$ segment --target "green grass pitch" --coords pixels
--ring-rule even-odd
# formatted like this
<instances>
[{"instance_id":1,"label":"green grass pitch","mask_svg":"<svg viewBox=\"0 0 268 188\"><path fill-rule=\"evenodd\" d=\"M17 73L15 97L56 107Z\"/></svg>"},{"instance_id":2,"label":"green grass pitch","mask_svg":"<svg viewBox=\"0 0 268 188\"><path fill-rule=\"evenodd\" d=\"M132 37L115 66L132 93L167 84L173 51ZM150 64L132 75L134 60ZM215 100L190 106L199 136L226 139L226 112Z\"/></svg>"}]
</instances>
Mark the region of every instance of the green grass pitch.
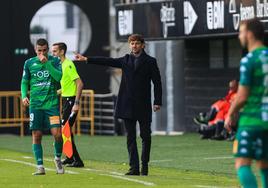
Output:
<instances>
[{"instance_id":1,"label":"green grass pitch","mask_svg":"<svg viewBox=\"0 0 268 188\"><path fill-rule=\"evenodd\" d=\"M126 176L122 175L128 170L128 159L126 147L126 137L119 137L97 136L92 137L85 135L75 138L79 152L85 163L85 168L64 168L68 172L63 175L56 175L53 161L53 155L52 136L43 136L43 147L45 159L44 163L46 170L46 176L32 176L31 173L35 171L35 163L31 149L31 136L26 136L22 138L16 136L4 135L0 135L0 187L34 187L43 188L50 187L61 188L77 187L82 188L86 187L99 188L125 188L144 187L191 188L228 188L239 187L239 183L236 179L232 155L232 143L206 140L201 141L197 134L186 134L182 136L153 136L152 141L152 148L149 177L137 176ZM142 140L138 139L139 147L139 152Z\"/></svg>"}]
</instances>

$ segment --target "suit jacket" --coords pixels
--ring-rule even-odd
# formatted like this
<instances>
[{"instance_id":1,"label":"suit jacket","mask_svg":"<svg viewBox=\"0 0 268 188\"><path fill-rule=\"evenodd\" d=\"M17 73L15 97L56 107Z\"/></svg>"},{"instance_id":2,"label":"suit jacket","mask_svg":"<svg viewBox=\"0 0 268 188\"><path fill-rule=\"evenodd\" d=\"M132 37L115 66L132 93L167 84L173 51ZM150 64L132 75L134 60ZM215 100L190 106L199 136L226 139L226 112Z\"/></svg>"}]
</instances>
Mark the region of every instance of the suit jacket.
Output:
<instances>
[{"instance_id":1,"label":"suit jacket","mask_svg":"<svg viewBox=\"0 0 268 188\"><path fill-rule=\"evenodd\" d=\"M115 113L115 117L125 119L130 119L151 122L152 118L151 90L151 80L154 85L154 105L162 105L162 89L161 78L159 69L157 65L156 59L148 55L143 51L139 57L138 56L135 63L135 56L130 54L126 54L125 56L118 58L96 57L89 57L87 63L93 64L104 65L123 69L122 70L122 76L116 107ZM136 63L136 66L133 64Z\"/></svg>"}]
</instances>

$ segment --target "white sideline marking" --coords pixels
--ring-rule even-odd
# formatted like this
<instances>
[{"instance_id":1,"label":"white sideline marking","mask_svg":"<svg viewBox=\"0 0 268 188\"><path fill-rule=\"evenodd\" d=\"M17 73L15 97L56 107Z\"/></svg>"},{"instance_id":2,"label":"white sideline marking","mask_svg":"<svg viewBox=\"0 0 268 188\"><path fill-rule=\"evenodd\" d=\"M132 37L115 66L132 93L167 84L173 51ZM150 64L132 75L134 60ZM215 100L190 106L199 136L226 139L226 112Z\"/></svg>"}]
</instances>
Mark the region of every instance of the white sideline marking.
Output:
<instances>
[{"instance_id":1,"label":"white sideline marking","mask_svg":"<svg viewBox=\"0 0 268 188\"><path fill-rule=\"evenodd\" d=\"M142 184L148 186L155 186L155 184L151 182L148 182L131 178L125 177L126 176L122 173L117 172L113 171L97 170L99 169L84 168L83 170L94 172L100 172L96 174L103 176L107 176L119 179L121 179L133 182ZM21 161L14 160L10 159L0 159L0 160L4 160L12 162L14 162L36 167L36 165L32 163ZM79 174L78 172L68 171L68 170L64 172L68 172L70 174ZM23 158L27 159L31 159L34 157L27 156L23 156ZM54 171L54 169L46 168L45 169L49 171ZM47 161L53 162L53 160L49 159L43 159Z\"/></svg>"},{"instance_id":2,"label":"white sideline marking","mask_svg":"<svg viewBox=\"0 0 268 188\"><path fill-rule=\"evenodd\" d=\"M32 159L32 157L28 156L22 156L22 158L27 159Z\"/></svg>"},{"instance_id":3,"label":"white sideline marking","mask_svg":"<svg viewBox=\"0 0 268 188\"><path fill-rule=\"evenodd\" d=\"M37 167L37 165L29 162L22 161L11 159L0 159L1 160L10 162L22 164L30 166ZM65 173L72 174L78 174L80 173L68 170L65 170ZM53 169L45 167L45 170L50 171L55 171L55 169Z\"/></svg>"},{"instance_id":4,"label":"white sideline marking","mask_svg":"<svg viewBox=\"0 0 268 188\"><path fill-rule=\"evenodd\" d=\"M101 172L103 173L99 173L99 175L112 177L115 178L124 180L133 182L142 184L148 186L155 186L155 184L151 182L144 181L131 178L127 177L123 174L118 172L111 171L107 171L95 169L86 168L83 170L94 172Z\"/></svg>"},{"instance_id":5,"label":"white sideline marking","mask_svg":"<svg viewBox=\"0 0 268 188\"><path fill-rule=\"evenodd\" d=\"M216 157L204 158L204 160L211 160L224 159L231 159L235 158L230 156L226 156L224 157Z\"/></svg>"},{"instance_id":6,"label":"white sideline marking","mask_svg":"<svg viewBox=\"0 0 268 188\"><path fill-rule=\"evenodd\" d=\"M142 184L148 186L155 186L155 184L151 182L148 182L140 180L130 178L123 176L108 174L99 174L105 176L109 176L115 178L129 181Z\"/></svg>"},{"instance_id":7,"label":"white sideline marking","mask_svg":"<svg viewBox=\"0 0 268 188\"><path fill-rule=\"evenodd\" d=\"M108 171L96 169L86 168L82 169L84 170L94 172L106 173L115 175L124 176L124 174L122 173L117 172L113 171Z\"/></svg>"},{"instance_id":8,"label":"white sideline marking","mask_svg":"<svg viewBox=\"0 0 268 188\"><path fill-rule=\"evenodd\" d=\"M174 161L171 159L167 159L165 160L152 160L149 162L155 163L168 162Z\"/></svg>"}]
</instances>

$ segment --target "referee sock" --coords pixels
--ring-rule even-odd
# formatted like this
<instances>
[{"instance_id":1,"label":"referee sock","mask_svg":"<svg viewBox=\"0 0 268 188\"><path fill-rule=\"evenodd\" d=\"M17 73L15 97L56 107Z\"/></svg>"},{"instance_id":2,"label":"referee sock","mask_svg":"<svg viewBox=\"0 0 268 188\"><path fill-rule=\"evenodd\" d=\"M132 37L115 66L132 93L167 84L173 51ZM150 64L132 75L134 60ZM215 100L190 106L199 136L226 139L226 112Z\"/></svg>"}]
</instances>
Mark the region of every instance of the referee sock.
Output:
<instances>
[{"instance_id":1,"label":"referee sock","mask_svg":"<svg viewBox=\"0 0 268 188\"><path fill-rule=\"evenodd\" d=\"M60 158L62 154L63 142L61 141L62 142L55 141L54 144L54 152L55 158Z\"/></svg>"},{"instance_id":2,"label":"referee sock","mask_svg":"<svg viewBox=\"0 0 268 188\"><path fill-rule=\"evenodd\" d=\"M260 172L261 177L262 185L263 188L268 188L268 168L263 168L265 169L261 169Z\"/></svg>"},{"instance_id":3,"label":"referee sock","mask_svg":"<svg viewBox=\"0 0 268 188\"><path fill-rule=\"evenodd\" d=\"M244 188L257 188L257 183L256 178L252 171L251 166L247 165L243 166L241 166L238 170L237 172L240 182L243 187Z\"/></svg>"},{"instance_id":4,"label":"referee sock","mask_svg":"<svg viewBox=\"0 0 268 188\"><path fill-rule=\"evenodd\" d=\"M42 145L40 144L32 144L32 148L35 158L35 159L37 163L37 165L43 165L43 152Z\"/></svg>"}]
</instances>

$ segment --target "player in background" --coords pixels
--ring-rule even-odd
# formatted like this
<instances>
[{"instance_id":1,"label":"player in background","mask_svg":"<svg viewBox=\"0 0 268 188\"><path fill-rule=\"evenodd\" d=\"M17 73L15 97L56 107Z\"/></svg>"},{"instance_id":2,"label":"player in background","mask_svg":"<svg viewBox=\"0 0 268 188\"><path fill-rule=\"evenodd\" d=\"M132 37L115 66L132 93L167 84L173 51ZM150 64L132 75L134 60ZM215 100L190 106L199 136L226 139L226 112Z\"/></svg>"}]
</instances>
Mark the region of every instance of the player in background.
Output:
<instances>
[{"instance_id":1,"label":"player in background","mask_svg":"<svg viewBox=\"0 0 268 188\"><path fill-rule=\"evenodd\" d=\"M225 127L229 129L236 124L236 120L239 112L239 125L233 150L236 158L235 165L241 185L245 188L258 188L256 178L251 168L252 161L256 159L256 164L260 171L262 187L267 188L268 186L268 48L264 46L263 40L264 38L264 28L261 22L257 19L250 19L252 20L243 21L240 26L239 35L240 44L247 49L249 53L241 60L240 67L240 81L237 96L232 104L225 122Z\"/></svg>"},{"instance_id":2,"label":"player in background","mask_svg":"<svg viewBox=\"0 0 268 188\"><path fill-rule=\"evenodd\" d=\"M41 143L43 131L50 129L51 133L54 138L54 153L55 157L54 161L56 166L56 173L63 174L64 170L61 162L62 148L62 141L60 117L59 104L57 93L57 88L61 79L62 75L60 61L58 58L48 55L49 48L48 43L45 39L38 39L36 43L35 50L37 56L36 56L25 61L24 67L23 74L21 82L21 91L22 101L24 106L29 106L30 122L30 129L32 132L32 148L35 158L37 165L37 171L33 175L45 175L45 169L43 165L43 151ZM27 96L28 90L30 90L30 101Z\"/></svg>"}]
</instances>

